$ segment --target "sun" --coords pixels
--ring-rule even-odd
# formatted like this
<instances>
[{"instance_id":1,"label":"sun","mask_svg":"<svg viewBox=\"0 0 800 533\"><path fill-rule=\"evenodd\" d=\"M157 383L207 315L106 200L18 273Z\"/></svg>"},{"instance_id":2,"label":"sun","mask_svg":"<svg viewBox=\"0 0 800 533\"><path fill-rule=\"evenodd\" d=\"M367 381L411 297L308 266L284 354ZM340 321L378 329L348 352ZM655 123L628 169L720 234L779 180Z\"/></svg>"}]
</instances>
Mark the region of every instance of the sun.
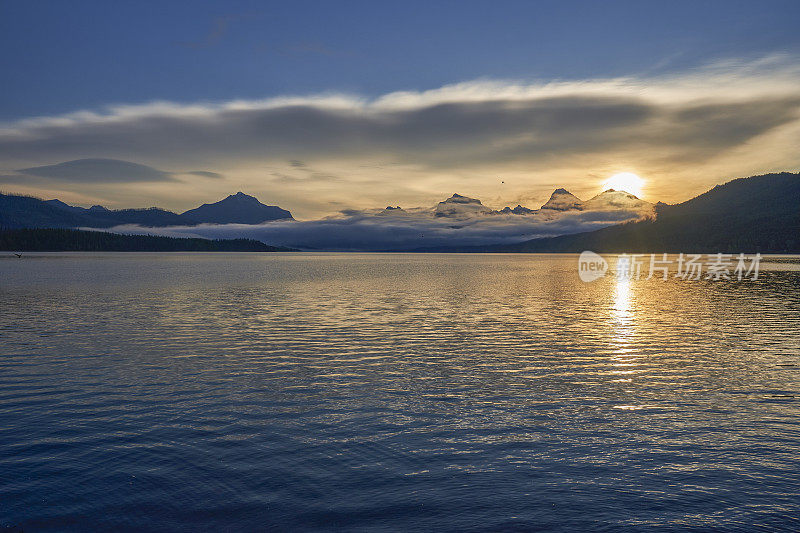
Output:
<instances>
[{"instance_id":1,"label":"sun","mask_svg":"<svg viewBox=\"0 0 800 533\"><path fill-rule=\"evenodd\" d=\"M608 189L612 189L629 193L640 198L645 181L636 174L629 172L622 172L612 176L604 182L602 186L604 190Z\"/></svg>"}]
</instances>

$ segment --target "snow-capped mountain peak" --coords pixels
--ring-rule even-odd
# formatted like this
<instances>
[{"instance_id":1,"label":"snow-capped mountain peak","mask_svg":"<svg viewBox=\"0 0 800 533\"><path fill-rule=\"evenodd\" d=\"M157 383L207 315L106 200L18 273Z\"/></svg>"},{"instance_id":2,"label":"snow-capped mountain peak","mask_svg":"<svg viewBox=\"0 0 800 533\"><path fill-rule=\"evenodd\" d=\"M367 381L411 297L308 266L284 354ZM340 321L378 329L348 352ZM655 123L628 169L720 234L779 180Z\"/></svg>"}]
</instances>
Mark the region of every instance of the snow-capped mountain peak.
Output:
<instances>
[{"instance_id":1,"label":"snow-capped mountain peak","mask_svg":"<svg viewBox=\"0 0 800 533\"><path fill-rule=\"evenodd\" d=\"M644 215L648 215L652 213L653 209L653 205L646 201L640 199L634 195L624 191L620 191L612 189L608 189L592 198L584 203L584 209L594 211L627 210L640 212Z\"/></svg>"},{"instance_id":2,"label":"snow-capped mountain peak","mask_svg":"<svg viewBox=\"0 0 800 533\"><path fill-rule=\"evenodd\" d=\"M435 217L449 217L458 218L489 214L493 211L482 204L480 200L460 195L456 193L449 198L443 201L438 203L434 211Z\"/></svg>"},{"instance_id":3,"label":"snow-capped mountain peak","mask_svg":"<svg viewBox=\"0 0 800 533\"><path fill-rule=\"evenodd\" d=\"M583 202L577 197L565 189L563 188L558 188L552 193L550 199L540 208L559 211L580 210L583 208Z\"/></svg>"}]
</instances>

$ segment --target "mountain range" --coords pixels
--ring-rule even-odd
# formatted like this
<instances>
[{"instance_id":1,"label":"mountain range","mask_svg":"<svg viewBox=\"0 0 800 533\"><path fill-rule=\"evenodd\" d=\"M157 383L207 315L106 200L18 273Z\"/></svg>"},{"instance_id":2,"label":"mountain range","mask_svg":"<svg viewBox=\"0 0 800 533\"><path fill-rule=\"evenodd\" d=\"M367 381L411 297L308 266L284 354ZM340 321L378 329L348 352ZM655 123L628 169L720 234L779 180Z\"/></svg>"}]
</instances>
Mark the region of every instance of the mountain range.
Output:
<instances>
[{"instance_id":1,"label":"mountain range","mask_svg":"<svg viewBox=\"0 0 800 533\"><path fill-rule=\"evenodd\" d=\"M517 243L479 246L426 248L418 251L453 252L581 252L585 250L609 253L681 253L707 253L711 252L734 253L800 253L800 174L785 172L732 180L685 202L673 205L655 204L655 217L619 224L588 232L534 239Z\"/></svg>"},{"instance_id":2,"label":"mountain range","mask_svg":"<svg viewBox=\"0 0 800 533\"><path fill-rule=\"evenodd\" d=\"M308 250L359 251L488 252L579 252L587 249L602 252L800 252L800 174L779 173L732 180L681 204L652 204L623 191L607 190L585 201L559 187L539 209L521 206L492 209L477 199L457 194L428 207L402 208L398 206L361 210L347 210L322 219L295 221L285 209L260 203L257 199L240 192L215 203L203 205L180 214L155 208L110 210L98 205L88 208L74 207L58 200L45 201L25 196L0 195L0 228L96 228L118 233L213 239L251 239L274 246ZM52 244L56 233L36 236Z\"/></svg>"},{"instance_id":3,"label":"mountain range","mask_svg":"<svg viewBox=\"0 0 800 533\"><path fill-rule=\"evenodd\" d=\"M193 226L201 224L240 224L255 225L278 220L294 220L290 212L279 207L261 204L256 197L239 192L215 203L205 204L180 214L155 207L140 209L124 209L112 210L100 205L85 208L70 205L58 199L42 200L27 196L0 194L0 228L110 228L118 226L136 226L146 228ZM345 216L388 216L409 219L456 219L462 222L474 221L483 217L500 216L525 217L528 224L537 221L545 222L584 212L606 213L599 220L606 218L609 224L625 220L652 216L654 205L622 191L608 190L584 202L564 189L557 189L538 210L519 205L496 210L487 207L478 199L456 194L433 206L406 209L389 206L382 210L343 210Z\"/></svg>"},{"instance_id":4,"label":"mountain range","mask_svg":"<svg viewBox=\"0 0 800 533\"><path fill-rule=\"evenodd\" d=\"M290 212L279 207L262 204L254 197L239 192L215 203L205 204L180 214L158 208L111 210L99 205L85 208L70 205L57 199L43 200L28 196L0 194L0 227L11 228L108 228L124 225L134 225L146 227L193 226L206 223L219 224L231 223L256 224L273 220L291 220L292 216Z\"/></svg>"},{"instance_id":5,"label":"mountain range","mask_svg":"<svg viewBox=\"0 0 800 533\"><path fill-rule=\"evenodd\" d=\"M565 189L559 188L552 193L548 201L538 209L533 209L519 205L513 208L505 207L499 210L495 210L483 205L480 200L456 194L437 204L432 212L435 217L460 218L470 218L478 216L499 215L539 216L549 218L556 217L565 212L588 211L627 211L641 217L652 216L654 205L626 192L609 189L586 201L582 200ZM396 212L399 207L386 207Z\"/></svg>"}]
</instances>

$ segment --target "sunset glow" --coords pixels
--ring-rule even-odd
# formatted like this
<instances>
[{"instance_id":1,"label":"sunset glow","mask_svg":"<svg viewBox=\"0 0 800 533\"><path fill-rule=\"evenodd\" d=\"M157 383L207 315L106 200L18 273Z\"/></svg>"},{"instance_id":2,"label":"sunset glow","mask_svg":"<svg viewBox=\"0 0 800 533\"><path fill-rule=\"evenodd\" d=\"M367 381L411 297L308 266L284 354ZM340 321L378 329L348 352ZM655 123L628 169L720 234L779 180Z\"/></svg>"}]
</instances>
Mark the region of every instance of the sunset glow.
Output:
<instances>
[{"instance_id":1,"label":"sunset glow","mask_svg":"<svg viewBox=\"0 0 800 533\"><path fill-rule=\"evenodd\" d=\"M614 175L604 182L602 186L603 190L610 189L627 192L641 198L643 188L645 181L636 174L629 172L622 172Z\"/></svg>"}]
</instances>

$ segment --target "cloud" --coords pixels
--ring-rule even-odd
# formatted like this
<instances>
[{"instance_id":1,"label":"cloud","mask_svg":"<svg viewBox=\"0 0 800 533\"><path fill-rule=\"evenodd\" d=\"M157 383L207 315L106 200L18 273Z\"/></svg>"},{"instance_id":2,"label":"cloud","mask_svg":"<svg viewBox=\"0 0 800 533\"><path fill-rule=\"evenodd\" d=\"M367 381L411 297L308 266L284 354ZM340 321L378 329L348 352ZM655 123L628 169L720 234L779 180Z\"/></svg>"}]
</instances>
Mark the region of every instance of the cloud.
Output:
<instances>
[{"instance_id":1,"label":"cloud","mask_svg":"<svg viewBox=\"0 0 800 533\"><path fill-rule=\"evenodd\" d=\"M239 187L293 201L312 212L322 211L332 202L349 200L363 207L368 203L426 202L457 189L502 203L538 195L561 185L587 193L608 172L635 171L651 181L655 199L680 200L731 177L776 170L792 170L800 167L800 156L791 147L800 143L800 68L794 58L776 56L753 62L727 62L681 74L535 83L481 80L426 91L390 93L373 99L335 94L195 104L160 102L22 120L0 126L0 168L33 167L48 161L98 157L143 161L165 169L217 167ZM56 180L81 179L77 174L38 170L36 175ZM107 177L108 181L141 180L141 174L118 172ZM313 196L296 188L302 183L315 186ZM163 188L159 202L169 204L168 188ZM689 190L680 194L676 184L690 184ZM503 176L504 190L495 188Z\"/></svg>"},{"instance_id":2,"label":"cloud","mask_svg":"<svg viewBox=\"0 0 800 533\"><path fill-rule=\"evenodd\" d=\"M197 176L210 178L219 179L224 177L223 175L215 172L195 170L196 171L189 171L185 173L188 174Z\"/></svg>"},{"instance_id":3,"label":"cloud","mask_svg":"<svg viewBox=\"0 0 800 533\"><path fill-rule=\"evenodd\" d=\"M75 182L83 182L87 183L98 182L164 181L173 179L171 173L162 171L145 165L122 160L95 158L68 161L57 164L18 169L17 172L30 176Z\"/></svg>"},{"instance_id":4,"label":"cloud","mask_svg":"<svg viewBox=\"0 0 800 533\"><path fill-rule=\"evenodd\" d=\"M143 228L136 226L120 226L110 229L114 232L217 239L252 238L269 244L293 247L307 250L352 251L411 250L429 247L450 246L463 246L520 242L534 238L589 231L617 223L640 218L641 214L636 211L618 210L614 211L571 212L551 218L532 216L495 215L465 219L435 218L417 213L403 213L398 216L386 211L378 213L347 212L338 216L309 221L274 221L258 225L229 224L158 228Z\"/></svg>"}]
</instances>

